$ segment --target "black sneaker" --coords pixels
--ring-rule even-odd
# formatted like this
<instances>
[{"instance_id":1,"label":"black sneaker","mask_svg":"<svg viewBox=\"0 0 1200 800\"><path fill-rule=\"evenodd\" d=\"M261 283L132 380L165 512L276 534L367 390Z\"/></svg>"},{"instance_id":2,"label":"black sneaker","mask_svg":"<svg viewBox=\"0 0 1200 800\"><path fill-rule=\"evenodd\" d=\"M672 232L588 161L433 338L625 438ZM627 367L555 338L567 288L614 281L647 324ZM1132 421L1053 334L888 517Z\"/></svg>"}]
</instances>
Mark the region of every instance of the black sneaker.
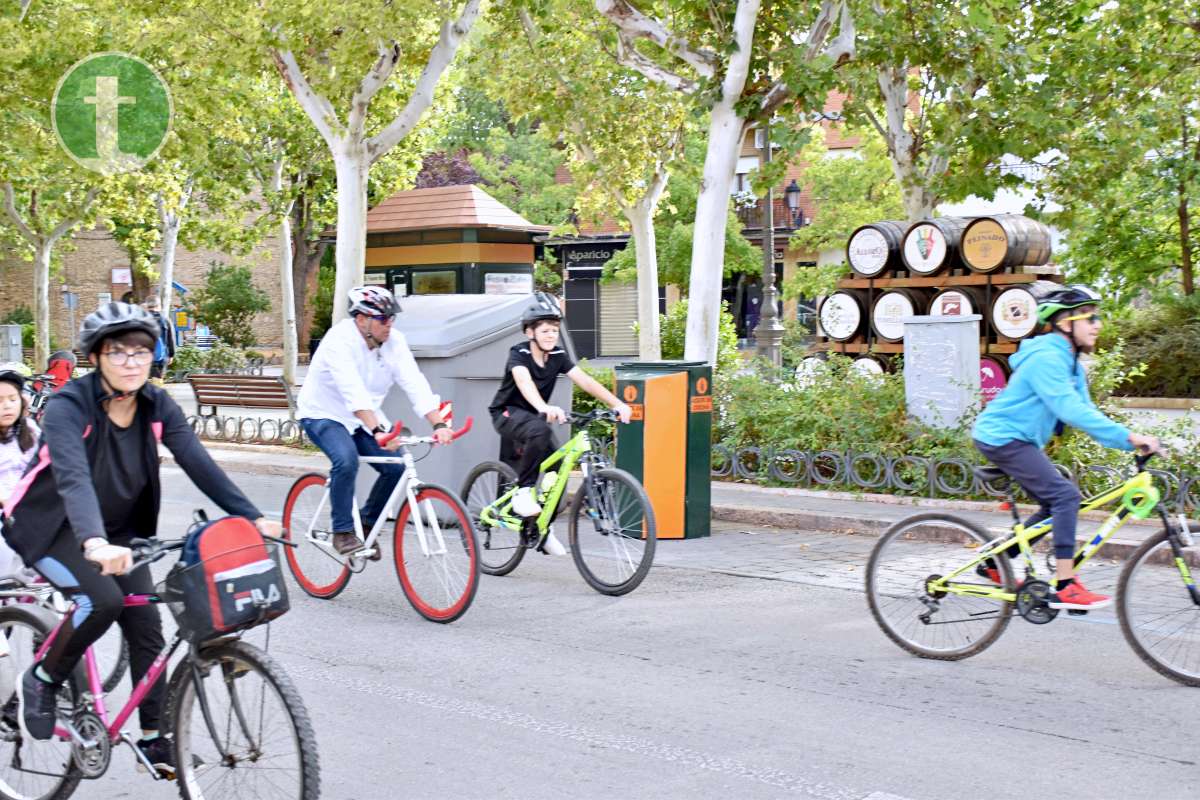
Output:
<instances>
[{"instance_id":1,"label":"black sneaker","mask_svg":"<svg viewBox=\"0 0 1200 800\"><path fill-rule=\"evenodd\" d=\"M152 739L142 739L137 742L137 746L158 772L173 777L175 772L175 765L173 745L168 739L162 736L158 736ZM139 766L143 766L139 761Z\"/></svg>"},{"instance_id":2,"label":"black sneaker","mask_svg":"<svg viewBox=\"0 0 1200 800\"><path fill-rule=\"evenodd\" d=\"M35 666L31 666L22 672L18 680L18 720L24 734L36 740L49 740L53 735L57 714L57 695L60 685L43 682L34 675Z\"/></svg>"}]
</instances>

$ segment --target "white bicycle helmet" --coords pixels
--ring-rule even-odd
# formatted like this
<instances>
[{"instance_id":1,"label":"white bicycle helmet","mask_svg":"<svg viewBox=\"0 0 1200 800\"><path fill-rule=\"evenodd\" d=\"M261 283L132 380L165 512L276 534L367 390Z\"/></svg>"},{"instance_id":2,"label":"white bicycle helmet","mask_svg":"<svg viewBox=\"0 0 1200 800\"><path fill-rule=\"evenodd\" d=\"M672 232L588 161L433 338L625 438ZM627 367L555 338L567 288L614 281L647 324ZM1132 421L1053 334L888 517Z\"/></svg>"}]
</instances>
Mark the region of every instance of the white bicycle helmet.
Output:
<instances>
[{"instance_id":1,"label":"white bicycle helmet","mask_svg":"<svg viewBox=\"0 0 1200 800\"><path fill-rule=\"evenodd\" d=\"M388 289L378 286L364 286L351 289L348 293L348 313L352 316L359 314L370 316L394 316L401 312L401 307L393 295Z\"/></svg>"}]
</instances>

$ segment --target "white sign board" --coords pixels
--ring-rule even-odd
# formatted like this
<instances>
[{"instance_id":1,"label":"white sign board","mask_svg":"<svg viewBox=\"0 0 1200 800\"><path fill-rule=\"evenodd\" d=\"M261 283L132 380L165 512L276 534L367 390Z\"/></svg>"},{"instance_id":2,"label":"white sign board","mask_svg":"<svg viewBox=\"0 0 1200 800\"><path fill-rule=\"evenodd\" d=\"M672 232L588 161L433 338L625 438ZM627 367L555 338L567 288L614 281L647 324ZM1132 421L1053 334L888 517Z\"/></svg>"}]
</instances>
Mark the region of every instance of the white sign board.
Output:
<instances>
[{"instance_id":1,"label":"white sign board","mask_svg":"<svg viewBox=\"0 0 1200 800\"><path fill-rule=\"evenodd\" d=\"M979 314L958 316L915 316L904 319L904 374L907 411L909 415L932 427L953 428L978 401L980 394Z\"/></svg>"},{"instance_id":2,"label":"white sign board","mask_svg":"<svg viewBox=\"0 0 1200 800\"><path fill-rule=\"evenodd\" d=\"M534 291L532 274L504 273L489 273L485 275L484 286L484 293L492 295L530 294Z\"/></svg>"},{"instance_id":3,"label":"white sign board","mask_svg":"<svg viewBox=\"0 0 1200 800\"><path fill-rule=\"evenodd\" d=\"M125 267L120 267L111 269L111 282L115 285L132 285L132 269Z\"/></svg>"}]
</instances>

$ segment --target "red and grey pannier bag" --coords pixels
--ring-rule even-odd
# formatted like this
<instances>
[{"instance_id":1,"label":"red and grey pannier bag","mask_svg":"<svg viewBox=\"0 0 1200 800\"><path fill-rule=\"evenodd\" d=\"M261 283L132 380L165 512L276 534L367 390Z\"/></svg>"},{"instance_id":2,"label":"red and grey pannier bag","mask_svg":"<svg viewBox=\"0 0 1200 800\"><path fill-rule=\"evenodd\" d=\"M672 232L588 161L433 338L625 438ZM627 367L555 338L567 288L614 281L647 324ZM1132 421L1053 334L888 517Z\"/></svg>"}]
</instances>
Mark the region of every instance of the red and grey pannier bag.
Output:
<instances>
[{"instance_id":1,"label":"red and grey pannier bag","mask_svg":"<svg viewBox=\"0 0 1200 800\"><path fill-rule=\"evenodd\" d=\"M201 642L262 624L280 616L289 610L287 591L274 544L265 541L254 524L243 517L226 517L199 525L189 533L180 560L167 576L160 593L171 609L184 637L193 642Z\"/></svg>"}]
</instances>

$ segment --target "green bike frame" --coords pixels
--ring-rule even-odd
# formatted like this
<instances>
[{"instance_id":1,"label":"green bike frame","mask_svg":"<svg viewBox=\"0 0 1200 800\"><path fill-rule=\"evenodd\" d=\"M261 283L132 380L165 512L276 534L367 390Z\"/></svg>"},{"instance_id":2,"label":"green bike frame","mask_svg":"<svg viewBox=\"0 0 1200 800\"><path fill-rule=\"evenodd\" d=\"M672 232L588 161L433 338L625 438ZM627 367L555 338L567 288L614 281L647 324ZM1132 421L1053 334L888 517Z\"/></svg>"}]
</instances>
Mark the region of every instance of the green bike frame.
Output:
<instances>
[{"instance_id":1,"label":"green bike frame","mask_svg":"<svg viewBox=\"0 0 1200 800\"><path fill-rule=\"evenodd\" d=\"M536 519L538 531L544 536L561 499L566 491L570 473L583 456L591 451L591 442L586 429L581 429L573 437L540 464L538 486L542 476L557 465L558 469L557 479L541 500L542 510ZM486 525L520 531L525 519L512 512L512 499L519 487L513 487L480 512L480 521Z\"/></svg>"},{"instance_id":2,"label":"green bike frame","mask_svg":"<svg viewBox=\"0 0 1200 800\"><path fill-rule=\"evenodd\" d=\"M1016 593L1005 588L975 583L961 583L954 580L968 571L973 575L975 567L991 558L1007 558L1004 552L1015 545L1019 548L1030 578L1035 580L1037 576L1032 546L1035 540L1051 532L1052 528L1050 519L1029 527L1016 520L1011 532L982 546L975 558L952 572L929 583L928 591L987 598L1003 602L1016 602ZM1153 476L1146 472L1139 472L1121 485L1085 500L1080 507L1081 513L1095 510L1119 500L1121 504L1104 522L1094 536L1080 546L1074 557L1075 569L1081 569L1130 518L1143 519L1151 514L1160 501L1160 494L1153 485ZM1184 582L1190 586L1194 584L1185 561L1176 558Z\"/></svg>"}]
</instances>

